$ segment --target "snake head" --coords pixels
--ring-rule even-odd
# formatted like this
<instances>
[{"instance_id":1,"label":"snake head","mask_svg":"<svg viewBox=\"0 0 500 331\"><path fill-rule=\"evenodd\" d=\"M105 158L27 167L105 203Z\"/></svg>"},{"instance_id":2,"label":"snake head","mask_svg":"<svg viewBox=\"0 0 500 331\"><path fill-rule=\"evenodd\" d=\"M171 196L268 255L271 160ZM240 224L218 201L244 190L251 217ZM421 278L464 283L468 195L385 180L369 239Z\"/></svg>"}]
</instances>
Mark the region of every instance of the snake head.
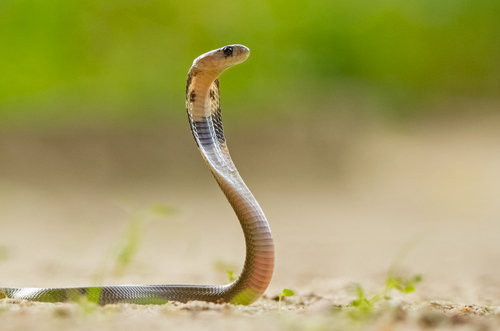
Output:
<instances>
[{"instance_id":1,"label":"snake head","mask_svg":"<svg viewBox=\"0 0 500 331\"><path fill-rule=\"evenodd\" d=\"M212 72L218 75L227 69L237 64L244 62L248 57L251 51L245 46L237 44L233 45L228 45L218 49L205 53L194 60L191 70L195 69L204 72Z\"/></svg>"}]
</instances>

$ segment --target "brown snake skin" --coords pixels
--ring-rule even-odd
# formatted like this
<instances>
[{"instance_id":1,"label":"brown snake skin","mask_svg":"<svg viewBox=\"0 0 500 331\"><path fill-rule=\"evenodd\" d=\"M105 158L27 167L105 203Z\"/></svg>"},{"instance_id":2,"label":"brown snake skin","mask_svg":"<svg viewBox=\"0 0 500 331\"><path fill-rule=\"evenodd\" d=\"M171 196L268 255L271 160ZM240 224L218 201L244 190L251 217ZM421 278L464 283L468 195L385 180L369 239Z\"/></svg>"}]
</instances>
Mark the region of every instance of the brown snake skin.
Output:
<instances>
[{"instance_id":1,"label":"brown snake skin","mask_svg":"<svg viewBox=\"0 0 500 331\"><path fill-rule=\"evenodd\" d=\"M233 208L242 227L246 244L246 257L242 273L237 280L227 285L128 285L62 288L0 288L0 297L17 298L35 301L58 302L77 300L83 296L89 300L103 305L115 303L158 304L170 301L186 302L196 300L221 303L226 302L237 304L251 304L263 294L271 280L274 267L274 246L269 225L263 212L256 200L241 178L230 156L226 143L221 118L221 111L219 103L219 75L227 69L246 60L251 52L247 47L240 45L230 45L204 54L195 59L188 74L186 90L186 108L192 132L198 147L203 157L224 194Z\"/></svg>"}]
</instances>

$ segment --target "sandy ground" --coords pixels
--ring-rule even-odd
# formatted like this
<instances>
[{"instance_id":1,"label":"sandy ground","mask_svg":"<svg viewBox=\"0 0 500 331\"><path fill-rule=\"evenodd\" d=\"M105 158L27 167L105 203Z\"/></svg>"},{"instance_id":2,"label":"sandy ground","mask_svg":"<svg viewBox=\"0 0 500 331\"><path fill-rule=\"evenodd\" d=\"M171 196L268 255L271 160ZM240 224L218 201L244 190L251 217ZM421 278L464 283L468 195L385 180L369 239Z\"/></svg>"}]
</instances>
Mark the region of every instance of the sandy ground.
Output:
<instances>
[{"instance_id":1,"label":"sandy ground","mask_svg":"<svg viewBox=\"0 0 500 331\"><path fill-rule=\"evenodd\" d=\"M265 126L243 129L225 123L230 148L238 168L268 216L277 245L275 276L264 298L249 307L197 303L156 306L115 305L96 307L83 303L47 304L0 300L1 330L107 330L164 329L319 330L340 329L407 330L427 328L473 330L500 329L500 203L500 117L483 115L453 120L433 120L409 125L336 119L306 123L292 118L279 133ZM77 130L57 133L5 132L0 135L0 285L5 286L74 286L96 284L225 283L228 277L215 266L225 263L237 273L244 259L243 237L231 210L204 165L187 130L135 130L108 132ZM356 297L354 283L361 284L369 298L383 288L389 268L396 263L398 275L422 275L423 280L410 295L392 291L365 315L350 305ZM133 220L140 230L136 253L128 266L118 271L117 255ZM275 297L284 288L292 288L297 295L284 301L280 311ZM160 216L151 212L151 206L166 206L170 213Z\"/></svg>"}]
</instances>

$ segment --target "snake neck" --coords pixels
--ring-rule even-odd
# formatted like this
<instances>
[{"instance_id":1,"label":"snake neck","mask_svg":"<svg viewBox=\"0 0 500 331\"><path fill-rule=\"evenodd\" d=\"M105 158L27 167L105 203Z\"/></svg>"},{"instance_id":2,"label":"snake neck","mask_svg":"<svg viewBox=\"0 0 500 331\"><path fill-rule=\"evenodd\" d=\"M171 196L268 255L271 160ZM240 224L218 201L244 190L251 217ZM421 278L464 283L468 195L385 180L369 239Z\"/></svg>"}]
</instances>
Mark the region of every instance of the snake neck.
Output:
<instances>
[{"instance_id":1,"label":"snake neck","mask_svg":"<svg viewBox=\"0 0 500 331\"><path fill-rule=\"evenodd\" d=\"M246 257L243 269L238 279L229 285L230 301L234 303L249 304L255 301L264 293L270 282L274 267L274 245L268 222L260 206L240 176L232 160L227 147L221 120L221 111L219 103L219 90L218 75L211 73L195 73L189 71L186 92L186 107L193 135L200 151L221 189L235 212L243 229L246 245Z\"/></svg>"}]
</instances>

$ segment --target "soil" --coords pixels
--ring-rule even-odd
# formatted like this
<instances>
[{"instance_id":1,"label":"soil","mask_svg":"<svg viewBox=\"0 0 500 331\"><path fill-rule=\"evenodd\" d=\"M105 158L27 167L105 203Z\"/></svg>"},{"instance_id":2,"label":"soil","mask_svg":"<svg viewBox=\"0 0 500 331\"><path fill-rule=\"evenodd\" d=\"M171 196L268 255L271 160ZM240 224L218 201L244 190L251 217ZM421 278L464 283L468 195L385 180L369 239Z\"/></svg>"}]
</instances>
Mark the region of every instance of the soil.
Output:
<instances>
[{"instance_id":1,"label":"soil","mask_svg":"<svg viewBox=\"0 0 500 331\"><path fill-rule=\"evenodd\" d=\"M226 130L230 150L243 178L257 197L271 224L277 250L275 275L264 297L248 307L195 302L145 306L123 304L97 307L85 302L56 304L27 302L9 299L0 300L1 330L134 330L138 329L215 330L331 330L343 329L393 330L434 329L487 330L500 329L500 203L500 116L486 115L397 125L372 121L331 128L331 121L308 123L292 122L278 133L268 126ZM244 257L243 236L234 216L196 150L188 129L159 130L147 128L114 132L79 130L68 132L5 132L0 135L0 268L0 285L7 287L53 287L101 284L156 284L167 283L220 284L229 281L225 269L240 270ZM392 290L367 311L351 306L357 295L354 284L359 284L369 299L383 289L390 269L395 276L423 276L411 294ZM119 262L118 253L131 239L135 245L129 262ZM283 299L282 309L278 309L277 295L284 288L294 289L295 296ZM131 226L137 236L130 236Z\"/></svg>"}]
</instances>

